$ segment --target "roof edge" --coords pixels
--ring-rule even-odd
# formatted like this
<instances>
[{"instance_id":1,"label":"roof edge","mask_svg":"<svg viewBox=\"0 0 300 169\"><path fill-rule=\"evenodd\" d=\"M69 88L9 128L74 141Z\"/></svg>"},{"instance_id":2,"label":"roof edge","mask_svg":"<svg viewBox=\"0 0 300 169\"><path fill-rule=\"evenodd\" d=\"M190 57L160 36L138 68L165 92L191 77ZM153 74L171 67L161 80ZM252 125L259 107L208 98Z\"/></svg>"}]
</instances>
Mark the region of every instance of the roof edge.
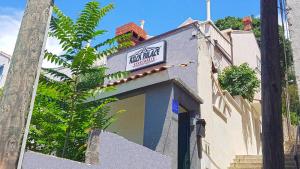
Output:
<instances>
[{"instance_id":1,"label":"roof edge","mask_svg":"<svg viewBox=\"0 0 300 169\"><path fill-rule=\"evenodd\" d=\"M128 48L122 49L114 54L107 56L107 58L112 57L121 53L126 52L134 48L138 48L140 46L144 45L146 43L156 40L160 38L176 32L182 30L187 29L189 27L193 26L197 26L198 21L194 21L196 22L193 22L184 26L174 29L158 35L141 42L138 44L134 46Z\"/></svg>"},{"instance_id":2,"label":"roof edge","mask_svg":"<svg viewBox=\"0 0 300 169\"><path fill-rule=\"evenodd\" d=\"M0 54L5 57L9 59L10 60L11 59L11 55L8 54L2 51L0 51Z\"/></svg>"}]
</instances>

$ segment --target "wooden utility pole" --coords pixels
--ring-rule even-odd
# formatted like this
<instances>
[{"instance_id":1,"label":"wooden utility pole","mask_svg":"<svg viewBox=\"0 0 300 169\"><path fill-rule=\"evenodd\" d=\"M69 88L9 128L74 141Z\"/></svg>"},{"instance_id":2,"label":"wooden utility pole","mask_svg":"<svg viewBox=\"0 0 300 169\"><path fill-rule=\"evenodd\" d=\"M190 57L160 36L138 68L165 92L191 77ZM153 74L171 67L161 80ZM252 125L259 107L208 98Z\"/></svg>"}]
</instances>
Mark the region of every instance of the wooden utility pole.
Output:
<instances>
[{"instance_id":1,"label":"wooden utility pole","mask_svg":"<svg viewBox=\"0 0 300 169\"><path fill-rule=\"evenodd\" d=\"M263 160L263 169L284 169L283 139L282 121L281 106L281 79L280 77L281 73L280 66L279 43L278 20L278 7L277 0L261 0L261 29L262 33L261 40L262 73L262 116Z\"/></svg>"},{"instance_id":2,"label":"wooden utility pole","mask_svg":"<svg viewBox=\"0 0 300 169\"><path fill-rule=\"evenodd\" d=\"M42 63L49 24L51 16L53 0L28 0L22 21L21 26L12 59L4 88L3 96L0 103L0 169L16 169L19 157L22 158L23 153L25 148L25 144L28 132L37 86L40 73L40 68Z\"/></svg>"}]
</instances>

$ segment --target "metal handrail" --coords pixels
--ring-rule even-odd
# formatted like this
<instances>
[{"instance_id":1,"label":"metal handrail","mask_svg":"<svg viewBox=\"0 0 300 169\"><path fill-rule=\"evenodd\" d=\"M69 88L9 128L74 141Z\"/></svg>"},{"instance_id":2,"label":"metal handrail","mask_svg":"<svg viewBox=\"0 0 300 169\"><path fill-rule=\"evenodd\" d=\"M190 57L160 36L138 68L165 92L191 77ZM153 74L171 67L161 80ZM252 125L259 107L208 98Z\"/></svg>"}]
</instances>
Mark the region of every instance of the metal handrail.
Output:
<instances>
[{"instance_id":1,"label":"metal handrail","mask_svg":"<svg viewBox=\"0 0 300 169\"><path fill-rule=\"evenodd\" d=\"M297 127L296 140L294 148L294 152L293 153L295 162L296 162L297 169L299 169L300 165L299 167L299 161L298 152L297 148L298 150L298 146L297 146L299 142L300 135L299 131L300 133L300 126L298 125Z\"/></svg>"}]
</instances>

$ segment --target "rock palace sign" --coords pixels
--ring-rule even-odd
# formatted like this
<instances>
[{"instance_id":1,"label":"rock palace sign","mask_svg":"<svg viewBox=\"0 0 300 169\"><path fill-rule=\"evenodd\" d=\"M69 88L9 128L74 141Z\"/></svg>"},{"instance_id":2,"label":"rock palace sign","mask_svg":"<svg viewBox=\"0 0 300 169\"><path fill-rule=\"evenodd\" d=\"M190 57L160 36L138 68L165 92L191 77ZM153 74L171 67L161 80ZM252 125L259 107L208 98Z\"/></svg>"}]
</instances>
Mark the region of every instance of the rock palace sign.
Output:
<instances>
[{"instance_id":1,"label":"rock palace sign","mask_svg":"<svg viewBox=\"0 0 300 169\"><path fill-rule=\"evenodd\" d=\"M143 68L165 62L165 57L166 59L165 53L166 49L166 43L167 42L163 41L150 45L151 46L146 46L144 47L128 53L127 56L127 60L126 71L131 71Z\"/></svg>"}]
</instances>

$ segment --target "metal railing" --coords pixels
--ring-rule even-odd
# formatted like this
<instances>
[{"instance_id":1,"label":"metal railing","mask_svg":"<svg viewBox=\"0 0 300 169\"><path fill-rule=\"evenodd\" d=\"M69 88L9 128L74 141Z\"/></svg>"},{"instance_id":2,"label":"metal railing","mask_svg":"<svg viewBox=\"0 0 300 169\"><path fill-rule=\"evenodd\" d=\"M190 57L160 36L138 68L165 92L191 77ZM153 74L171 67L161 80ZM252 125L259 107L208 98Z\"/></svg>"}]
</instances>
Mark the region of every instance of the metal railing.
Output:
<instances>
[{"instance_id":1,"label":"metal railing","mask_svg":"<svg viewBox=\"0 0 300 169\"><path fill-rule=\"evenodd\" d=\"M298 148L298 144L300 140L299 141L300 137L300 125L297 126L296 141L295 142L293 156L294 154L294 159L296 163L297 169L299 169L300 165L299 167L299 163Z\"/></svg>"}]
</instances>

